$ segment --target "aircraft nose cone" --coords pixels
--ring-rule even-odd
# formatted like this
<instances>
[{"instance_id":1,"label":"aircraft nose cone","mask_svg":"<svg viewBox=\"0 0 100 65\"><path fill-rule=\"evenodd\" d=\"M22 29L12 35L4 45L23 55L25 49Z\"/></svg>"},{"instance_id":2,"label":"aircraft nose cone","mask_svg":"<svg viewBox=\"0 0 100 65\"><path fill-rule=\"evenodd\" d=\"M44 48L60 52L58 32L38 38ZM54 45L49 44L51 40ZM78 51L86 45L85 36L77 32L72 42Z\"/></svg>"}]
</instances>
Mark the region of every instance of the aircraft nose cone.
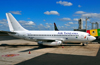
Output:
<instances>
[{"instance_id":1,"label":"aircraft nose cone","mask_svg":"<svg viewBox=\"0 0 100 65\"><path fill-rule=\"evenodd\" d=\"M89 39L91 41L96 40L96 37L90 36Z\"/></svg>"},{"instance_id":2,"label":"aircraft nose cone","mask_svg":"<svg viewBox=\"0 0 100 65\"><path fill-rule=\"evenodd\" d=\"M96 37L93 37L93 40L96 40Z\"/></svg>"}]
</instances>

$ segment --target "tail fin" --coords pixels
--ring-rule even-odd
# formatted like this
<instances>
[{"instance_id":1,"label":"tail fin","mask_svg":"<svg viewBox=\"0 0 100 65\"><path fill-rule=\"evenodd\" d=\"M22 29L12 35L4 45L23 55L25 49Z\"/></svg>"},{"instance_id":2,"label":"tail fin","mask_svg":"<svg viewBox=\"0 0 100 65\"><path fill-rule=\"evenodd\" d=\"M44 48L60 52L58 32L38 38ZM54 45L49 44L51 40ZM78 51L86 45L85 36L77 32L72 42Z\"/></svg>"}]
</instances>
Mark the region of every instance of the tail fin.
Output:
<instances>
[{"instance_id":1,"label":"tail fin","mask_svg":"<svg viewBox=\"0 0 100 65\"><path fill-rule=\"evenodd\" d=\"M11 13L6 13L6 16L7 18L10 31L13 31L11 32L16 31L25 31L27 30L23 28L13 16Z\"/></svg>"},{"instance_id":2,"label":"tail fin","mask_svg":"<svg viewBox=\"0 0 100 65\"><path fill-rule=\"evenodd\" d=\"M55 31L59 31L55 23L54 22L54 27Z\"/></svg>"}]
</instances>

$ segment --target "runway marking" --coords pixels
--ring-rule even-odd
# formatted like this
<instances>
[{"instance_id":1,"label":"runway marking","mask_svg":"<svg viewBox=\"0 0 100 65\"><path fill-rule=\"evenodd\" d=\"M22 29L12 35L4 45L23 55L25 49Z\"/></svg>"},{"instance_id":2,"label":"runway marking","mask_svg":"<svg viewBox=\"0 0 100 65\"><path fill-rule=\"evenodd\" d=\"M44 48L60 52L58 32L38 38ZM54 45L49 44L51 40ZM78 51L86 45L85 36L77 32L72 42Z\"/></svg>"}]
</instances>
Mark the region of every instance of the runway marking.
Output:
<instances>
[{"instance_id":1,"label":"runway marking","mask_svg":"<svg viewBox=\"0 0 100 65\"><path fill-rule=\"evenodd\" d=\"M18 54L5 54L7 55L2 55L2 57L12 57L20 55Z\"/></svg>"}]
</instances>

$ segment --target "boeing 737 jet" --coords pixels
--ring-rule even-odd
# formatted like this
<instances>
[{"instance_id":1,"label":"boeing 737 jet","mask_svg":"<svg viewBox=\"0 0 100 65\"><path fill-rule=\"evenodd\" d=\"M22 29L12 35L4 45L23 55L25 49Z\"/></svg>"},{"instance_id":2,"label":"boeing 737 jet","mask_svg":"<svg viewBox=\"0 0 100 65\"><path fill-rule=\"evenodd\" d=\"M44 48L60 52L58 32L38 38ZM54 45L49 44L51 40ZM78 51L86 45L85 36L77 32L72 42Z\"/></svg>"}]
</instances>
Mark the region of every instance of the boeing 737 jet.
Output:
<instances>
[{"instance_id":1,"label":"boeing 737 jet","mask_svg":"<svg viewBox=\"0 0 100 65\"><path fill-rule=\"evenodd\" d=\"M24 39L37 42L39 45L55 46L61 45L63 42L67 42L78 43L83 43L83 45L87 43L96 39L96 38L87 33L78 31L34 31L36 30L31 31L27 30L21 26L17 20L13 17L11 13L6 13L7 18L10 31L9 33L8 31L8 34L15 37Z\"/></svg>"}]
</instances>

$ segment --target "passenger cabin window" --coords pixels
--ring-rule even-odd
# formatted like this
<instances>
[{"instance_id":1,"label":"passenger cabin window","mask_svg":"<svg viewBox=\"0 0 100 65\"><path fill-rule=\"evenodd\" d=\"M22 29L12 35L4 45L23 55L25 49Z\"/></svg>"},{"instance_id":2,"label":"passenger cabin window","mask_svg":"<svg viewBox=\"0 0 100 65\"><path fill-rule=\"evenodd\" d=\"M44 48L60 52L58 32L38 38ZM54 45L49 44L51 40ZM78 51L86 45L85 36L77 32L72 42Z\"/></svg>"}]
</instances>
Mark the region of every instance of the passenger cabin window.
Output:
<instances>
[{"instance_id":1,"label":"passenger cabin window","mask_svg":"<svg viewBox=\"0 0 100 65\"><path fill-rule=\"evenodd\" d=\"M50 34L30 34L27 36L80 36L78 35L62 35ZM91 36L89 33L88 36Z\"/></svg>"}]
</instances>

